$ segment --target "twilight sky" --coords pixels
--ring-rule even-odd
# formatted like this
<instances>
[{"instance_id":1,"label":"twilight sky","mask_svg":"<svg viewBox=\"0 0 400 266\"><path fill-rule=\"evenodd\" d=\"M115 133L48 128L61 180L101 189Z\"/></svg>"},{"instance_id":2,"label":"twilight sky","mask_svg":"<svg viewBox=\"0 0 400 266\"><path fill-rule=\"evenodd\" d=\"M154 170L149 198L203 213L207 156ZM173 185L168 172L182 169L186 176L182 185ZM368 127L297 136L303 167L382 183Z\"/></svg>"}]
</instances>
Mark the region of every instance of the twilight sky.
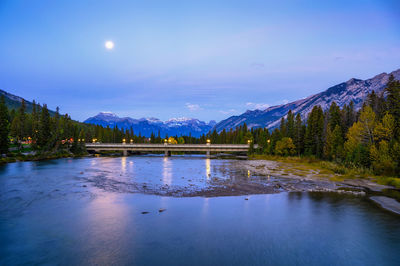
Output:
<instances>
[{"instance_id":1,"label":"twilight sky","mask_svg":"<svg viewBox=\"0 0 400 266\"><path fill-rule=\"evenodd\" d=\"M400 67L400 4L399 0L319 1L272 1L266 0L218 1L214 0L192 1L187 0L133 1L64 1L0 0L0 88L29 100L34 99L54 109L58 105L63 113L69 113L73 119L81 121L102 111L111 111L121 116L142 117L155 117L165 120L172 117L192 117L204 120L219 120L242 113L248 109L260 109L309 96L353 77L366 79L382 72L390 72ZM115 43L114 49L108 51L104 45L108 39Z\"/></svg>"}]
</instances>

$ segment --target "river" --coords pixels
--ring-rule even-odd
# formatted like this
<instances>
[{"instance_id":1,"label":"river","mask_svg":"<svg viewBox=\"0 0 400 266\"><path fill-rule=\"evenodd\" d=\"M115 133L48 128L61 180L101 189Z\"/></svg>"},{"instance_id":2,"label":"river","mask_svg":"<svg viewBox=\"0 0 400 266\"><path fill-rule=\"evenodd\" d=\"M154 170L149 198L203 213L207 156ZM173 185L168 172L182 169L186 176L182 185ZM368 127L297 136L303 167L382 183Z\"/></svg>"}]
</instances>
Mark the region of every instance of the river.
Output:
<instances>
[{"instance_id":1,"label":"river","mask_svg":"<svg viewBox=\"0 0 400 266\"><path fill-rule=\"evenodd\" d=\"M208 188L214 181L223 180L230 182L257 179L252 173L238 169L236 160L212 160L194 156L189 157L131 156L133 157L66 159L37 162L25 162L11 163L0 167L0 265L42 264L53 265L311 265L400 265L400 217L381 209L365 198L331 193L284 193L207 197L185 195L186 191L196 192Z\"/></svg>"}]
</instances>

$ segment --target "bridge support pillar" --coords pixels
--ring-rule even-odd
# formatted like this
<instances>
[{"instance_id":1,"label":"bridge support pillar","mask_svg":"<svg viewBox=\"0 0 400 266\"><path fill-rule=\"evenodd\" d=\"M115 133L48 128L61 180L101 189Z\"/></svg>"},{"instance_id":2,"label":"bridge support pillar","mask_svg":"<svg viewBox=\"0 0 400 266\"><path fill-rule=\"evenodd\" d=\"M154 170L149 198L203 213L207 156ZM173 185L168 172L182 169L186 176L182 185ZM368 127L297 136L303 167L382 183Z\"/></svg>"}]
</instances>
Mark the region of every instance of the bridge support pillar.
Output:
<instances>
[{"instance_id":1,"label":"bridge support pillar","mask_svg":"<svg viewBox=\"0 0 400 266\"><path fill-rule=\"evenodd\" d=\"M210 152L211 151L206 151L206 158L210 158L211 157Z\"/></svg>"},{"instance_id":2,"label":"bridge support pillar","mask_svg":"<svg viewBox=\"0 0 400 266\"><path fill-rule=\"evenodd\" d=\"M167 157L171 156L171 152L167 150L165 150L164 156Z\"/></svg>"},{"instance_id":3,"label":"bridge support pillar","mask_svg":"<svg viewBox=\"0 0 400 266\"><path fill-rule=\"evenodd\" d=\"M128 151L127 150L123 150L123 155L124 157L128 156Z\"/></svg>"}]
</instances>

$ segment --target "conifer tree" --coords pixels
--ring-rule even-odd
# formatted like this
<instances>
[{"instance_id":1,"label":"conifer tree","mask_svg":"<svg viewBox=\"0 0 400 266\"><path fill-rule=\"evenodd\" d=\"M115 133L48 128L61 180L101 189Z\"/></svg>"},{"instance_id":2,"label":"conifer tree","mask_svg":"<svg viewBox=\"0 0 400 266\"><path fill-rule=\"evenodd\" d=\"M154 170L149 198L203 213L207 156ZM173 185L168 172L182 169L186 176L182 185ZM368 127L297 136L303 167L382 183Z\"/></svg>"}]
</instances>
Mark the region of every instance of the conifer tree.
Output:
<instances>
[{"instance_id":1,"label":"conifer tree","mask_svg":"<svg viewBox=\"0 0 400 266\"><path fill-rule=\"evenodd\" d=\"M33 100L32 109L32 115L31 113L32 121L32 147L35 148L36 148L38 138L39 122L39 117L37 107L35 100Z\"/></svg>"},{"instance_id":2,"label":"conifer tree","mask_svg":"<svg viewBox=\"0 0 400 266\"><path fill-rule=\"evenodd\" d=\"M342 157L343 155L343 145L344 141L341 127L339 126L341 125L336 125L332 133L332 146L331 157L334 159L338 159Z\"/></svg>"},{"instance_id":3,"label":"conifer tree","mask_svg":"<svg viewBox=\"0 0 400 266\"><path fill-rule=\"evenodd\" d=\"M400 138L400 81L398 81L394 80L393 74L389 77L389 81L386 88L387 94L387 105L389 113L394 116L395 122L395 132L398 137L399 140Z\"/></svg>"},{"instance_id":4,"label":"conifer tree","mask_svg":"<svg viewBox=\"0 0 400 266\"><path fill-rule=\"evenodd\" d=\"M296 151L298 155L302 154L304 150L304 136L303 125L300 114L297 114L296 116L294 128L294 137L293 137L295 148L296 146Z\"/></svg>"},{"instance_id":5,"label":"conifer tree","mask_svg":"<svg viewBox=\"0 0 400 266\"><path fill-rule=\"evenodd\" d=\"M285 119L286 118L282 117L280 123L280 127L279 131L280 131L281 138L286 137L287 133Z\"/></svg>"},{"instance_id":6,"label":"conifer tree","mask_svg":"<svg viewBox=\"0 0 400 266\"><path fill-rule=\"evenodd\" d=\"M286 131L287 138L288 137L292 139L294 138L294 115L290 109L287 115L286 129L287 133Z\"/></svg>"},{"instance_id":7,"label":"conifer tree","mask_svg":"<svg viewBox=\"0 0 400 266\"><path fill-rule=\"evenodd\" d=\"M9 118L8 109L6 105L5 104L5 100L3 95L0 100L0 154L4 154L8 153L9 143L8 134L9 136Z\"/></svg>"},{"instance_id":8,"label":"conifer tree","mask_svg":"<svg viewBox=\"0 0 400 266\"><path fill-rule=\"evenodd\" d=\"M307 122L307 126L305 139L306 153L310 155L314 155L321 158L323 151L323 139L324 119L324 115L321 106L314 106L310 114Z\"/></svg>"},{"instance_id":9,"label":"conifer tree","mask_svg":"<svg viewBox=\"0 0 400 266\"><path fill-rule=\"evenodd\" d=\"M39 125L38 140L38 144L40 149L44 149L47 145L51 136L51 132L50 117L48 109L46 104L44 104L41 111Z\"/></svg>"},{"instance_id":10,"label":"conifer tree","mask_svg":"<svg viewBox=\"0 0 400 266\"><path fill-rule=\"evenodd\" d=\"M331 131L333 131L336 126L337 125L341 126L342 122L341 121L341 116L340 107L335 103L337 102L332 102L329 109L328 116L328 120L329 126Z\"/></svg>"}]
</instances>

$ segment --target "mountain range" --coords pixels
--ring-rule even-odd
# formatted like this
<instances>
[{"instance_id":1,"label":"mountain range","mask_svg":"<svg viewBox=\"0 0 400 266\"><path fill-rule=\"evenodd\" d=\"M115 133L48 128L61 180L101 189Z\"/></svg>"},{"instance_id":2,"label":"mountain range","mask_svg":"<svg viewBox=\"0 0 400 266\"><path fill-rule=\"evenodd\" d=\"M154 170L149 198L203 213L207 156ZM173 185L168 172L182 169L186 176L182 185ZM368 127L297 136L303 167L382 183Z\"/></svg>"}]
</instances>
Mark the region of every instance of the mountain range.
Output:
<instances>
[{"instance_id":1,"label":"mountain range","mask_svg":"<svg viewBox=\"0 0 400 266\"><path fill-rule=\"evenodd\" d=\"M304 120L315 105L319 105L326 111L334 100L340 107L353 101L356 109L360 108L367 95L371 92L382 93L386 85L391 74L398 80L400 80L400 68L388 74L382 73L372 78L364 80L354 78L329 88L321 93L315 94L303 99L280 105L270 107L264 110L249 110L242 114L237 116L232 116L217 123L213 119L209 123L193 118L172 118L166 121L162 121L156 118L146 118L136 119L128 117L120 117L110 112L101 112L95 116L87 119L84 123L94 124L98 125L128 129L132 128L136 134L140 134L143 136L150 136L152 132L157 135L159 131L161 137L170 136L192 135L194 137L198 137L214 129L219 132L224 129L229 130L246 123L249 128L255 128L260 127L273 128L278 126L282 117L286 116L289 110L292 110L295 114L299 113ZM0 95L4 95L6 104L11 109L16 109L20 107L23 98L9 93L0 89ZM32 111L32 102L25 100L27 113ZM53 115L55 111L49 111Z\"/></svg>"},{"instance_id":2,"label":"mountain range","mask_svg":"<svg viewBox=\"0 0 400 266\"><path fill-rule=\"evenodd\" d=\"M287 115L288 111L291 110L296 114L300 113L303 119L305 119L315 105L320 105L324 111L328 109L332 102L336 102L341 107L353 101L356 109L359 109L369 92L375 91L375 93L382 93L388 81L390 75L393 74L396 80L400 80L400 69L399 69L388 74L386 73L382 73L372 78L365 80L357 79L353 78L347 81L331 87L320 93L312 95L306 98L285 104L270 107L264 110L249 110L242 114L237 116L232 116L217 123L214 128L219 132L224 129L228 130L233 129L245 123L250 128L266 127L267 128L274 128L278 126L282 117Z\"/></svg>"},{"instance_id":3,"label":"mountain range","mask_svg":"<svg viewBox=\"0 0 400 266\"><path fill-rule=\"evenodd\" d=\"M136 119L128 117L120 117L110 112L101 112L93 117L88 118L84 123L94 124L112 128L116 126L119 128L128 129L132 128L135 134L138 135L139 133L143 136L149 137L153 132L156 136L160 132L160 137L171 136L179 136L184 135L189 136L190 134L194 137L198 137L209 132L217 123L213 120L208 123L192 118L172 118L166 121L162 121L156 118L146 118Z\"/></svg>"}]
</instances>

